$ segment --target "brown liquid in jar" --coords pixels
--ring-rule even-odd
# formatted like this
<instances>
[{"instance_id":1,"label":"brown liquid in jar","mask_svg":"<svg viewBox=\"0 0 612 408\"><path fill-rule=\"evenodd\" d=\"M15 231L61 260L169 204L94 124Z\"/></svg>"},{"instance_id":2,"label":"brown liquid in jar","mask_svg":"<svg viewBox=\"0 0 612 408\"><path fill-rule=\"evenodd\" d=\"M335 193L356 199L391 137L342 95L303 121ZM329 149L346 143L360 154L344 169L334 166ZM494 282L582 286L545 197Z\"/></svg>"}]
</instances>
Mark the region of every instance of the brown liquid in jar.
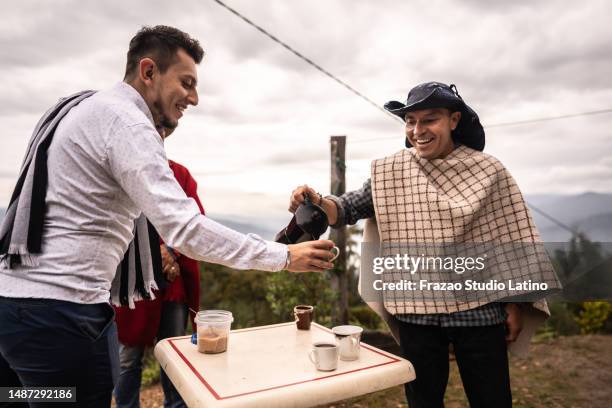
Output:
<instances>
[{"instance_id":1,"label":"brown liquid in jar","mask_svg":"<svg viewBox=\"0 0 612 408\"><path fill-rule=\"evenodd\" d=\"M225 352L227 350L228 338L228 333L224 330L220 331L210 327L198 329L197 342L197 348L200 353L213 354Z\"/></svg>"}]
</instances>

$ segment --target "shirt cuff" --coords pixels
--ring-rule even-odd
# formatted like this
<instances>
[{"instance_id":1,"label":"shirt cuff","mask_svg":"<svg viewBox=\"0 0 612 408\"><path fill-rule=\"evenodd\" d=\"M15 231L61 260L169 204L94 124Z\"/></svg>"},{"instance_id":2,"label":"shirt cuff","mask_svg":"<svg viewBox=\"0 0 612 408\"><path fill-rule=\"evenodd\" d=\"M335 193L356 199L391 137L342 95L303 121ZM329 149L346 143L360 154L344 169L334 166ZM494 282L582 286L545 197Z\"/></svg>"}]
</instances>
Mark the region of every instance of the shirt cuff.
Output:
<instances>
[{"instance_id":1,"label":"shirt cuff","mask_svg":"<svg viewBox=\"0 0 612 408\"><path fill-rule=\"evenodd\" d=\"M286 245L271 241L266 241L267 251L269 255L271 261L269 265L269 270L275 272L283 270L285 267L288 254L288 249L287 245Z\"/></svg>"},{"instance_id":2,"label":"shirt cuff","mask_svg":"<svg viewBox=\"0 0 612 408\"><path fill-rule=\"evenodd\" d=\"M337 210L337 214L336 223L332 225L329 226L332 228L338 228L346 225L345 218L345 213L344 209L340 200L337 196L331 195L330 195L323 197L330 200L334 202L335 205Z\"/></svg>"}]
</instances>

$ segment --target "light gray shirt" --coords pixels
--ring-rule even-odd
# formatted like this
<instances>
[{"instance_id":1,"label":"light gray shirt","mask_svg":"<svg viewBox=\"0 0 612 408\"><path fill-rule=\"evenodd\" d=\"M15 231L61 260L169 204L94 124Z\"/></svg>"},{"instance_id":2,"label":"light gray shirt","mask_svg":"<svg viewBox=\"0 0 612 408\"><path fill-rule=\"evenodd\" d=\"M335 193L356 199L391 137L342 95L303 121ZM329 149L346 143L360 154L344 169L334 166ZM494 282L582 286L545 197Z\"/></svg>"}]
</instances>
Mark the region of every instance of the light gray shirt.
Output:
<instances>
[{"instance_id":1,"label":"light gray shirt","mask_svg":"<svg viewBox=\"0 0 612 408\"><path fill-rule=\"evenodd\" d=\"M42 252L37 267L18 266L12 269L0 269L0 296L48 298L84 303L108 303L110 287L118 265L133 237L134 220L142 211L155 227L165 242L191 258L225 265L240 269L282 270L287 257L287 246L267 241L253 234L244 235L221 225L201 214L194 200L186 196L170 170L161 139L154 126L151 112L140 94L128 84L121 82L109 90L98 92L72 109L60 123L48 151L48 182Z\"/></svg>"}]
</instances>

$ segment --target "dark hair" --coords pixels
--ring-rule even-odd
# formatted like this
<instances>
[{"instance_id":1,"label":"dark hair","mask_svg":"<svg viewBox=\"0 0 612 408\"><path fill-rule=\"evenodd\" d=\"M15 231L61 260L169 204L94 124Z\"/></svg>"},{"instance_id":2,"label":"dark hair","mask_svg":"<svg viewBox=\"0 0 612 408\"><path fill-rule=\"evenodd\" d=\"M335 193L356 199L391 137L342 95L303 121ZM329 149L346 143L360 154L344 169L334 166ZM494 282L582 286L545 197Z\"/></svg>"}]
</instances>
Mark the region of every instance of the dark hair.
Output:
<instances>
[{"instance_id":1,"label":"dark hair","mask_svg":"<svg viewBox=\"0 0 612 408\"><path fill-rule=\"evenodd\" d=\"M173 27L161 25L158 25L153 27L143 26L131 40L129 46L125 75L125 79L129 78L133 74L142 58L148 57L154 60L157 65L160 72L164 73L176 59L176 54L179 48L183 49L189 55L193 58L196 64L200 63L204 55L204 51L197 40L192 38L186 33Z\"/></svg>"}]
</instances>

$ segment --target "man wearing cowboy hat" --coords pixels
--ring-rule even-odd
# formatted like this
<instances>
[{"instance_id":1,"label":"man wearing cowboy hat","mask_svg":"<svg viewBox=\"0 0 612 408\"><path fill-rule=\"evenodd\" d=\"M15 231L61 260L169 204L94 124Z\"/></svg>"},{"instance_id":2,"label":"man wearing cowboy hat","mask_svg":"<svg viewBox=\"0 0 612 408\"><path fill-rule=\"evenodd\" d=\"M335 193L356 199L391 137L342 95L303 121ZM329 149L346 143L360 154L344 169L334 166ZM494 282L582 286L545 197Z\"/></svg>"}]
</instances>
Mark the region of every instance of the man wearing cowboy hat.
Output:
<instances>
[{"instance_id":1,"label":"man wearing cowboy hat","mask_svg":"<svg viewBox=\"0 0 612 408\"><path fill-rule=\"evenodd\" d=\"M349 192L339 197L329 196L323 198L313 189L305 185L292 192L289 211L294 212L306 195L325 210L332 228L355 223L360 219L376 219L375 239L384 244L411 242L415 243L538 242L539 237L516 183L498 160L482 152L485 144L485 133L477 115L460 97L455 86L436 82L428 82L415 87L409 92L406 104L392 100L384 106L387 110L405 120L406 149L372 163L372 175L359 190ZM508 344L523 353L536 323L541 322L548 311L543 300L532 304L499 303L505 296L495 295L485 301L473 302L443 299L426 302L409 293L402 301L397 301L394 295L384 290L378 302L363 298L388 324L392 333L401 346L404 356L414 364L416 380L405 385L406 394L410 407L443 407L449 367L448 354L449 344L453 345L466 394L472 407L508 407L512 405L507 354ZM538 265L552 283L557 283L547 258ZM518 269L508 271L513 276L521 273ZM375 224L366 222L365 242L368 226Z\"/></svg>"}]
</instances>

